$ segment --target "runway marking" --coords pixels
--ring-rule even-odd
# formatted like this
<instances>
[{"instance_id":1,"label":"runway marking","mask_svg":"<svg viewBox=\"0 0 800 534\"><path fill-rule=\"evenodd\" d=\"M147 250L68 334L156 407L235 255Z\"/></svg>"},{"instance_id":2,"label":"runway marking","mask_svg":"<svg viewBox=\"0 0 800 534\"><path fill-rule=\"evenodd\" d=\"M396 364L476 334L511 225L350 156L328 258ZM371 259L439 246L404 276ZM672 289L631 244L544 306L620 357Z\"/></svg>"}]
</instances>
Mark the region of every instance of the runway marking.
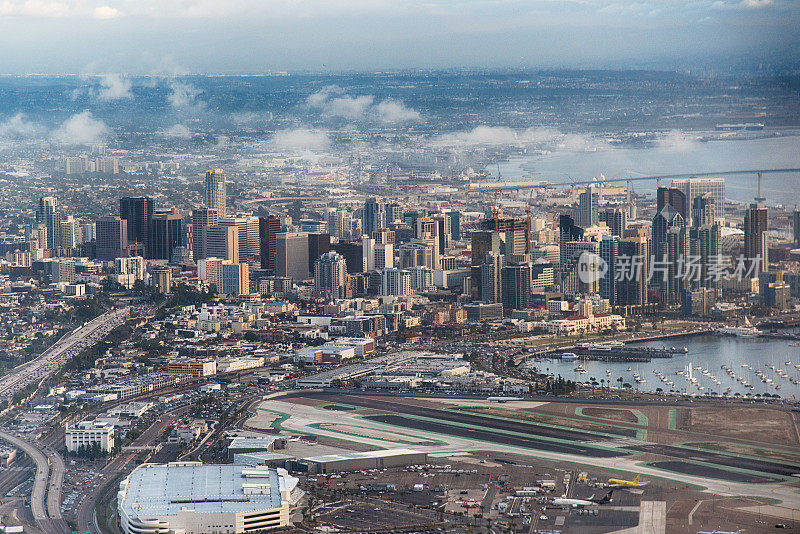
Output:
<instances>
[{"instance_id":1,"label":"runway marking","mask_svg":"<svg viewBox=\"0 0 800 534\"><path fill-rule=\"evenodd\" d=\"M699 500L688 514L688 524L691 525L693 524L693 516L699 507L704 501L703 500Z\"/></svg>"}]
</instances>

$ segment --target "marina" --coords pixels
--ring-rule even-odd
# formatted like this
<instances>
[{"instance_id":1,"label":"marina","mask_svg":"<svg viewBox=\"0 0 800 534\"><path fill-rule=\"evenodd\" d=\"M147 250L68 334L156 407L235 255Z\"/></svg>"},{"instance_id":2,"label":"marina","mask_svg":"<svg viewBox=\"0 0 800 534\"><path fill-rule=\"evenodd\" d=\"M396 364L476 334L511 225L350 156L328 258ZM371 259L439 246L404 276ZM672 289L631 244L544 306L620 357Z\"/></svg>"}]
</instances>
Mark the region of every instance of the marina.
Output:
<instances>
[{"instance_id":1,"label":"marina","mask_svg":"<svg viewBox=\"0 0 800 534\"><path fill-rule=\"evenodd\" d=\"M676 349L665 349L663 340L628 344L623 349L615 346L612 352L619 355L628 353L641 355L627 359L610 357L603 360L601 352L589 347L576 347L565 353L538 358L528 363L539 371L572 380L586 382L597 382L600 387L623 387L653 392L660 391L694 395L761 396L767 395L789 398L800 398L800 343L763 337L699 335L672 339ZM672 357L665 356L655 357L670 352Z\"/></svg>"}]
</instances>

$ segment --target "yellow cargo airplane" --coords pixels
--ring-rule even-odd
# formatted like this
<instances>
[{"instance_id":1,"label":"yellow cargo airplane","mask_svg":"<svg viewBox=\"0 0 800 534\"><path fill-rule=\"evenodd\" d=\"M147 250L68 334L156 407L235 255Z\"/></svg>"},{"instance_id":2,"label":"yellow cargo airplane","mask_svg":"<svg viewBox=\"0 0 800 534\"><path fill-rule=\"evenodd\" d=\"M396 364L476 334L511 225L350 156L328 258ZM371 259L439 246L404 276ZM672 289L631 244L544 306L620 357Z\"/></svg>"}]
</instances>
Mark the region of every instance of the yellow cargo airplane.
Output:
<instances>
[{"instance_id":1,"label":"yellow cargo airplane","mask_svg":"<svg viewBox=\"0 0 800 534\"><path fill-rule=\"evenodd\" d=\"M643 486L647 484L647 482L640 482L640 475L637 475L635 479L632 481L622 479L612 478L608 480L608 484L611 486L624 488L639 487Z\"/></svg>"}]
</instances>

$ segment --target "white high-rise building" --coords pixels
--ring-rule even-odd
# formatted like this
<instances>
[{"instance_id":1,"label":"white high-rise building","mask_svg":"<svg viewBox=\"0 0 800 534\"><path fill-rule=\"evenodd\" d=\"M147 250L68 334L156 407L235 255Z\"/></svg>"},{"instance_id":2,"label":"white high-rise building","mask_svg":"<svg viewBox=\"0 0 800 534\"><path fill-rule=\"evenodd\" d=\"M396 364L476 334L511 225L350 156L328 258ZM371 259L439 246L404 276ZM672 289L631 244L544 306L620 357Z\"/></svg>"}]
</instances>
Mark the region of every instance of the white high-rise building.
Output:
<instances>
[{"instance_id":1,"label":"white high-rise building","mask_svg":"<svg viewBox=\"0 0 800 534\"><path fill-rule=\"evenodd\" d=\"M402 296L411 294L411 275L409 271L397 269L385 269L381 274L381 295L388 295Z\"/></svg>"},{"instance_id":2,"label":"white high-rise building","mask_svg":"<svg viewBox=\"0 0 800 534\"><path fill-rule=\"evenodd\" d=\"M315 261L314 267L315 289L318 291L325 291L330 292L333 297L339 299L346 297L347 289L347 275L346 262L344 257L333 251L329 251Z\"/></svg>"},{"instance_id":3,"label":"white high-rise building","mask_svg":"<svg viewBox=\"0 0 800 534\"><path fill-rule=\"evenodd\" d=\"M724 222L725 184L724 178L688 178L686 179L673 179L671 186L679 190L685 195L687 206L691 206L695 198L709 192L714 199L715 213L715 219L720 223Z\"/></svg>"}]
</instances>

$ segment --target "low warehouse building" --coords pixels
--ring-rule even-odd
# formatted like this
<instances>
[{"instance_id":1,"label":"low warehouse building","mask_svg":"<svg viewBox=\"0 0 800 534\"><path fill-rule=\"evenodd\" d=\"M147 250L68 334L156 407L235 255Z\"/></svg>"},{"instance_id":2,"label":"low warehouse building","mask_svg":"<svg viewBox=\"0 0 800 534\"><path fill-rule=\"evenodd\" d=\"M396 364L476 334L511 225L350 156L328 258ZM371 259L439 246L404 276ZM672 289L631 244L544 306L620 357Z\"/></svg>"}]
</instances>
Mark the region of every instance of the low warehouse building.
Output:
<instances>
[{"instance_id":1,"label":"low warehouse building","mask_svg":"<svg viewBox=\"0 0 800 534\"><path fill-rule=\"evenodd\" d=\"M391 449L387 450L345 453L305 458L295 463L296 470L319 474L370 469L380 469L422 464L427 464L427 453L408 449Z\"/></svg>"},{"instance_id":2,"label":"low warehouse building","mask_svg":"<svg viewBox=\"0 0 800 534\"><path fill-rule=\"evenodd\" d=\"M289 475L285 470L262 467L248 467L240 465L204 465L199 462L174 462L162 465L144 464L136 468L120 485L118 496L118 511L121 528L127 534L166 534L177 532L188 534L214 533L221 534L236 534L289 526L289 507L303 495L297 487L298 479Z\"/></svg>"}]
</instances>

